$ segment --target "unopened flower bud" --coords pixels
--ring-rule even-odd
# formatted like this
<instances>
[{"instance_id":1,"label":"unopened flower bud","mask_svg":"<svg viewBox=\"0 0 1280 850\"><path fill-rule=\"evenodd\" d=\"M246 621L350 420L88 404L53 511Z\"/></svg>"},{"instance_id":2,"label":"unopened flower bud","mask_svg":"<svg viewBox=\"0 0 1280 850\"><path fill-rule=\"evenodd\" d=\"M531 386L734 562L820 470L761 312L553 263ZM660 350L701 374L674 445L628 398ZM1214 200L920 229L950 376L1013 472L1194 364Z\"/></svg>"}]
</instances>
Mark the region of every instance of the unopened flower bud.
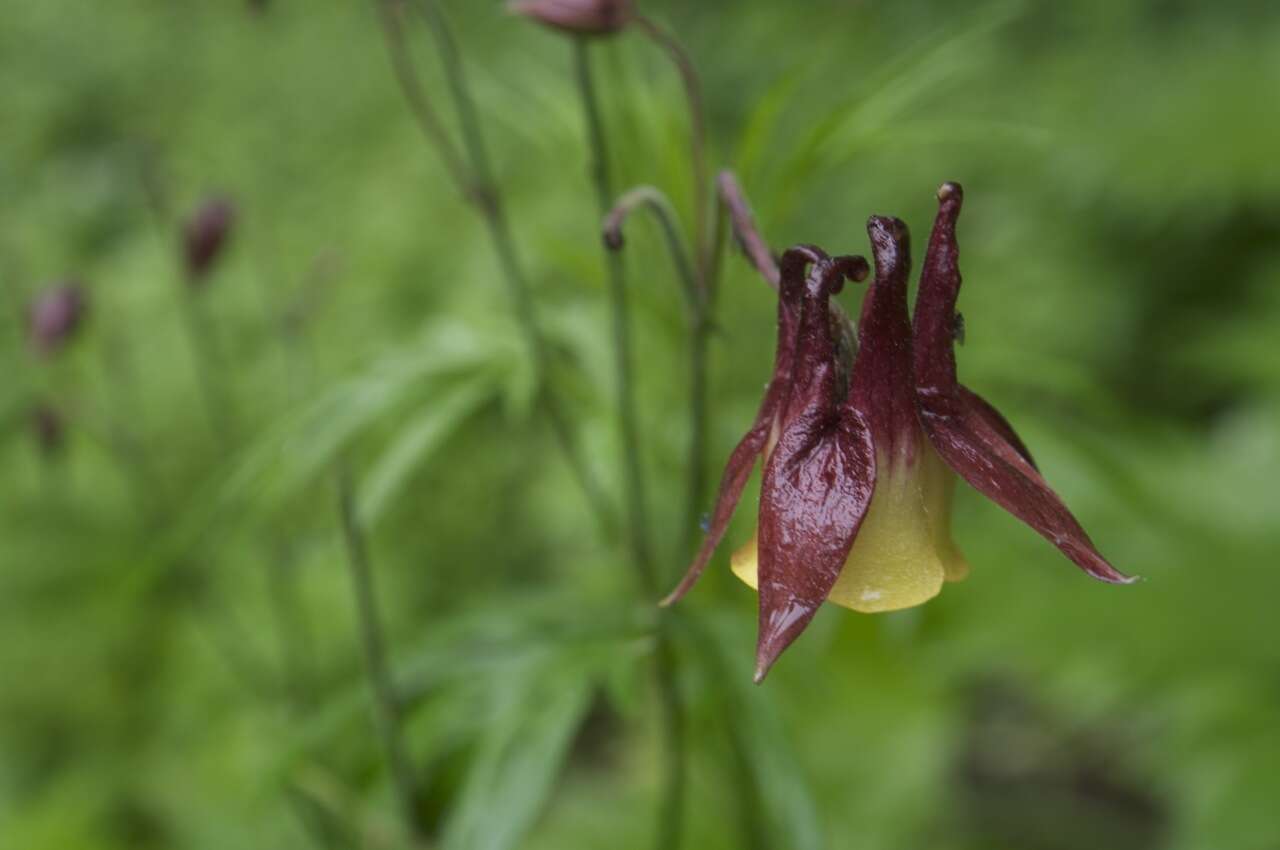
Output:
<instances>
[{"instance_id":1,"label":"unopened flower bud","mask_svg":"<svg viewBox=\"0 0 1280 850\"><path fill-rule=\"evenodd\" d=\"M51 286L41 293L31 306L29 316L29 336L32 349L42 356L49 356L61 349L74 335L82 321L87 310L87 299L81 285L73 280Z\"/></svg>"},{"instance_id":2,"label":"unopened flower bud","mask_svg":"<svg viewBox=\"0 0 1280 850\"><path fill-rule=\"evenodd\" d=\"M547 26L576 35L607 35L615 33L626 27L633 17L633 5L631 0L517 0L507 7L512 13L528 17Z\"/></svg>"},{"instance_id":3,"label":"unopened flower bud","mask_svg":"<svg viewBox=\"0 0 1280 850\"><path fill-rule=\"evenodd\" d=\"M212 199L203 203L186 225L184 235L184 248L186 267L191 281L200 282L214 266L225 247L235 220L235 207L226 199Z\"/></svg>"}]
</instances>

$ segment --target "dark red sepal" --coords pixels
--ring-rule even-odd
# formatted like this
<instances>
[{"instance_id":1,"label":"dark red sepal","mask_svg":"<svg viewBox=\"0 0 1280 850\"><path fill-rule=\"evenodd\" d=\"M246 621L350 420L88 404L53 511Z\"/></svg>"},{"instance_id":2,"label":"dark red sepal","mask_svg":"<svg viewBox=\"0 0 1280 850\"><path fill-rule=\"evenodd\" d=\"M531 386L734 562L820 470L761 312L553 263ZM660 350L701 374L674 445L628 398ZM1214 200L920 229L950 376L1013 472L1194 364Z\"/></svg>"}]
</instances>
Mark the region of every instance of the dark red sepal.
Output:
<instances>
[{"instance_id":1,"label":"dark red sepal","mask_svg":"<svg viewBox=\"0 0 1280 850\"><path fill-rule=\"evenodd\" d=\"M1005 441L1025 462L1038 471L1038 467L1029 450L1006 418L993 406L983 398L963 385L958 385L957 390L961 402L970 410L971 414L981 419Z\"/></svg>"},{"instance_id":2,"label":"dark red sepal","mask_svg":"<svg viewBox=\"0 0 1280 850\"><path fill-rule=\"evenodd\" d=\"M914 390L911 330L907 299L907 288L910 270L910 248L907 227L900 219L873 215L866 224L875 263L875 278L863 302L858 328L859 349L851 378L849 400L867 419L875 440L878 457L910 457L920 437Z\"/></svg>"},{"instance_id":3,"label":"dark red sepal","mask_svg":"<svg viewBox=\"0 0 1280 850\"><path fill-rule=\"evenodd\" d=\"M866 275L866 262L860 258L839 258L815 263L807 279L790 395L778 440L765 465L760 504L758 535L759 625L755 681L761 682L776 659L803 631L836 583L870 502L875 482L875 454L867 421L859 411L837 398L837 366L829 314L829 299L847 276L857 280Z\"/></svg>"},{"instance_id":4,"label":"dark red sepal","mask_svg":"<svg viewBox=\"0 0 1280 850\"><path fill-rule=\"evenodd\" d=\"M777 343L773 373L752 426L730 455L723 473L714 509L702 545L680 583L660 604L666 606L676 603L695 584L721 541L756 463L757 458L764 453L779 414L786 408L790 396L793 366L801 317L807 266L827 259L826 253L813 246L799 246L788 251L780 264Z\"/></svg>"},{"instance_id":5,"label":"dark red sepal","mask_svg":"<svg viewBox=\"0 0 1280 850\"><path fill-rule=\"evenodd\" d=\"M969 484L1044 536L1089 575L1109 583L1129 583L1135 580L1119 572L1103 558L1081 526L1035 468L1026 449L1003 417L989 404L957 383L954 353L955 307L961 282L955 227L962 201L962 191L958 184L946 183L938 192L940 207L931 236L918 293L914 322L917 399L925 432L943 460Z\"/></svg>"},{"instance_id":6,"label":"dark red sepal","mask_svg":"<svg viewBox=\"0 0 1280 850\"><path fill-rule=\"evenodd\" d=\"M1131 583L1134 579L1119 572L1103 558L1081 526L1036 470L1028 464L1006 439L958 395L954 396L921 396L921 418L930 441L944 461L969 484L1044 536L1089 575L1110 583Z\"/></svg>"}]
</instances>

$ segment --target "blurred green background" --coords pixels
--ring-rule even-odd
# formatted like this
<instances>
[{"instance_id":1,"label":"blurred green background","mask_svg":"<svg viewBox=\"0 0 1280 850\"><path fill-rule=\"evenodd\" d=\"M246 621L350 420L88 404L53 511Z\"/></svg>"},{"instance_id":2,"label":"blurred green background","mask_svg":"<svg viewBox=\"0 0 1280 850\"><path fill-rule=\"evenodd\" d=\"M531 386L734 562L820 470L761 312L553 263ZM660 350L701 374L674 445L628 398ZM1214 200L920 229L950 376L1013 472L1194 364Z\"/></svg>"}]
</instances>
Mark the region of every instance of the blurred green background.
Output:
<instances>
[{"instance_id":1,"label":"blurred green background","mask_svg":"<svg viewBox=\"0 0 1280 850\"><path fill-rule=\"evenodd\" d=\"M371 553L419 796L413 803L433 845L453 848L650 848L664 773L653 675L655 608L638 588L620 540L598 530L533 401L538 390L485 232L411 122L369 2L167 3L2 2L0 10L0 748L0 846L8 849L405 847L404 828L377 738L335 504L334 469L350 470ZM756 597L727 574L727 547L683 605L673 641L688 753L684 846L695 848L1147 848L1275 850L1280 844L1280 642L1276 636L1280 406L1280 11L1275 3L1081 0L1065 3L653 1L643 7L687 43L705 82L714 163L738 171L769 242L864 252L867 214L899 214L923 241L942 179L965 184L962 376L1015 422L1043 469L1114 564L1146 581L1125 589L1091 582L1040 538L970 490L959 493L955 526L974 573L922 608L878 617L825 610L759 689L750 685ZM448 0L516 236L556 358L550 379L569 405L592 469L615 499L620 487L608 301L569 41L482 2ZM656 226L635 221L627 245L651 534L666 585L681 573L687 407L685 314ZM677 78L659 51L637 34L591 46L615 161L614 187L656 183L690 220L687 120ZM711 476L751 419L772 358L772 294L735 254L727 258L712 356ZM232 198L240 214L225 256L199 292L181 280L179 221L211 193ZM31 353L25 306L50 280L82 278L91 303L84 331L54 358ZM454 127L428 31L407 21L422 84ZM60 411L65 438L42 449L30 417L41 403ZM727 542L751 533L750 494Z\"/></svg>"}]
</instances>

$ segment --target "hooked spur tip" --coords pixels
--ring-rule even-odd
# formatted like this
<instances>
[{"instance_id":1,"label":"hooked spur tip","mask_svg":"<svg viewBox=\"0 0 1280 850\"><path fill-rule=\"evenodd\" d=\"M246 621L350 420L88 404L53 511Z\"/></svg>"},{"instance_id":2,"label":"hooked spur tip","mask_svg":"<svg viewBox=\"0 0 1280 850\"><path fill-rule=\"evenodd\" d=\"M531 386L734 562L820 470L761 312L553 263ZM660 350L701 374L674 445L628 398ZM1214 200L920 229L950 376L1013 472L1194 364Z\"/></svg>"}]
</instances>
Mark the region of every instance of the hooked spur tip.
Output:
<instances>
[{"instance_id":1,"label":"hooked spur tip","mask_svg":"<svg viewBox=\"0 0 1280 850\"><path fill-rule=\"evenodd\" d=\"M907 238L909 232L906 224L899 217L874 215L869 217L867 224L868 233L874 238L878 233L894 241L900 241Z\"/></svg>"},{"instance_id":2,"label":"hooked spur tip","mask_svg":"<svg viewBox=\"0 0 1280 850\"><path fill-rule=\"evenodd\" d=\"M607 227L602 234L603 242L606 248L611 251L620 251L624 246L624 239L621 230L615 228Z\"/></svg>"},{"instance_id":3,"label":"hooked spur tip","mask_svg":"<svg viewBox=\"0 0 1280 850\"><path fill-rule=\"evenodd\" d=\"M860 255L845 255L836 258L839 268L846 279L856 282L862 282L869 276L870 268L868 261Z\"/></svg>"},{"instance_id":4,"label":"hooked spur tip","mask_svg":"<svg viewBox=\"0 0 1280 850\"><path fill-rule=\"evenodd\" d=\"M960 184L952 181L947 181L942 184L937 191L937 200L941 203L954 200L957 204L963 202L963 190Z\"/></svg>"},{"instance_id":5,"label":"hooked spur tip","mask_svg":"<svg viewBox=\"0 0 1280 850\"><path fill-rule=\"evenodd\" d=\"M890 267L909 258L909 231L906 224L899 218L888 216L871 216L867 223L867 231L873 246L873 251L878 267L887 263Z\"/></svg>"}]
</instances>

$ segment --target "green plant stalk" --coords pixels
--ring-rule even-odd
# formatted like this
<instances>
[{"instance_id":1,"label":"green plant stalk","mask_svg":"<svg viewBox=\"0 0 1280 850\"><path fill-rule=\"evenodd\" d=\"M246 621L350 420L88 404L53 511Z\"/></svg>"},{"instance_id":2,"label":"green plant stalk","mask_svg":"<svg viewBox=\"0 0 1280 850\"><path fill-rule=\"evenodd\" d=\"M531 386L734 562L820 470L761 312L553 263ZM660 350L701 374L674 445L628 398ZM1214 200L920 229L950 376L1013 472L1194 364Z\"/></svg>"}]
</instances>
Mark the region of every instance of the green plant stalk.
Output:
<instances>
[{"instance_id":1,"label":"green plant stalk","mask_svg":"<svg viewBox=\"0 0 1280 850\"><path fill-rule=\"evenodd\" d=\"M680 623L691 645L701 653L703 669L711 683L711 691L723 700L721 709L729 719L723 724L730 751L730 761L727 772L738 802L742 840L741 847L745 850L768 850L773 844L769 821L765 814L766 808L750 757L744 734L737 719L739 715L730 701L734 690L731 674L712 635L707 632L703 624L692 618L685 618Z\"/></svg>"},{"instance_id":2,"label":"green plant stalk","mask_svg":"<svg viewBox=\"0 0 1280 850\"><path fill-rule=\"evenodd\" d=\"M713 292L717 262L715 256L719 239L708 230L708 221L713 214L710 172L707 163L707 136L705 114L700 81L692 59L678 39L669 31L648 17L637 15L632 23L669 57L678 72L684 92L690 120L690 152L693 181L693 237L694 267L697 296L694 302L689 353L690 391L689 412L690 430L686 522L681 551L682 557L690 554L696 547L700 531L700 519L706 503L706 450L709 427L708 378L709 337L712 321Z\"/></svg>"},{"instance_id":3,"label":"green plant stalk","mask_svg":"<svg viewBox=\"0 0 1280 850\"><path fill-rule=\"evenodd\" d=\"M705 460L708 411L707 397L708 393L707 365L711 326L711 290L700 282L696 266L690 260L678 228L676 213L663 193L653 186L640 186L623 193L606 217L603 226L606 243L616 250L623 245L622 229L627 217L638 208L645 208L655 216L661 228L686 301L689 326L689 402L690 436L687 466L689 475L684 516L685 529L681 542L681 558L692 552L700 531L700 518L706 498ZM716 266L716 251L710 257Z\"/></svg>"},{"instance_id":4,"label":"green plant stalk","mask_svg":"<svg viewBox=\"0 0 1280 850\"><path fill-rule=\"evenodd\" d=\"M179 307L187 344L190 350L195 380L211 431L223 451L230 451L234 444L234 429L226 393L214 374L218 360L211 327L198 302L198 285L188 273L180 281L182 291L178 293ZM148 160L141 171L141 182L153 223L163 251L173 250L169 240L173 218L164 187L153 162Z\"/></svg>"},{"instance_id":5,"label":"green plant stalk","mask_svg":"<svg viewBox=\"0 0 1280 850\"><path fill-rule=\"evenodd\" d=\"M658 584L648 540L647 499L641 456L635 388L628 293L623 258L615 251L605 250L614 350L617 415L624 475L625 499L632 559L645 593L655 593ZM583 109L591 160L589 168L596 194L599 213L602 219L608 214L613 195L610 174L610 159L592 72L588 45L584 39L576 39L574 46L575 76Z\"/></svg>"},{"instance_id":6,"label":"green plant stalk","mask_svg":"<svg viewBox=\"0 0 1280 850\"><path fill-rule=\"evenodd\" d=\"M366 670L374 703L376 725L406 829L415 843L425 844L426 832L416 811L417 781L402 733L401 706L392 677L385 647L367 541L357 515L354 486L346 463L340 460L337 470L337 506L354 598Z\"/></svg>"},{"instance_id":7,"label":"green plant stalk","mask_svg":"<svg viewBox=\"0 0 1280 850\"><path fill-rule=\"evenodd\" d=\"M645 491L641 459L632 362L629 306L623 259L617 251L604 250L608 275L614 343L618 415L626 493L624 499L627 509L633 561L644 593L652 599L659 594L658 579L648 544ZM661 724L665 763L665 773L658 812L655 846L661 850L673 850L679 846L682 830L687 768L684 716L676 679L674 652L668 628L658 629L654 674L661 705ZM591 159L590 168L601 218L609 214L612 195L609 153L592 72L587 42L579 38L574 45L575 75L583 108Z\"/></svg>"},{"instance_id":8,"label":"green plant stalk","mask_svg":"<svg viewBox=\"0 0 1280 850\"><path fill-rule=\"evenodd\" d=\"M695 264L701 284L706 288L709 277L712 247L708 239L707 223L710 213L710 173L707 165L705 116L699 79L691 58L680 43L671 33L651 19L638 14L633 20L634 25L667 54L677 69L684 91L690 119L690 150L694 187L694 230Z\"/></svg>"},{"instance_id":9,"label":"green plant stalk","mask_svg":"<svg viewBox=\"0 0 1280 850\"><path fill-rule=\"evenodd\" d=\"M456 45L444 17L434 2L424 0L421 8L439 51L463 130L465 158L458 154L416 79L396 10L397 0L375 0L397 80L414 117L431 145L436 149L460 193L476 208L485 224L530 355L545 383L537 401L553 432L553 436L604 536L611 537L617 533L617 521L603 490L579 449L574 429L557 395L548 382L550 361L549 350L539 324L531 292L515 244L499 190L493 180L487 152Z\"/></svg>"},{"instance_id":10,"label":"green plant stalk","mask_svg":"<svg viewBox=\"0 0 1280 850\"><path fill-rule=\"evenodd\" d=\"M235 443L235 431L234 418L229 402L229 396L218 376L220 361L213 338L213 330L201 305L197 301L198 293L188 284L181 296L185 328L192 353L194 370L199 392L205 407L211 429L221 448L229 451Z\"/></svg>"},{"instance_id":11,"label":"green plant stalk","mask_svg":"<svg viewBox=\"0 0 1280 850\"><path fill-rule=\"evenodd\" d=\"M657 850L679 850L683 831L684 804L687 782L687 749L684 714L676 674L676 662L669 624L673 612L663 611L660 616L659 627L657 633L655 667L660 705L661 729L665 753L663 786L658 813L658 825L654 845Z\"/></svg>"}]
</instances>

